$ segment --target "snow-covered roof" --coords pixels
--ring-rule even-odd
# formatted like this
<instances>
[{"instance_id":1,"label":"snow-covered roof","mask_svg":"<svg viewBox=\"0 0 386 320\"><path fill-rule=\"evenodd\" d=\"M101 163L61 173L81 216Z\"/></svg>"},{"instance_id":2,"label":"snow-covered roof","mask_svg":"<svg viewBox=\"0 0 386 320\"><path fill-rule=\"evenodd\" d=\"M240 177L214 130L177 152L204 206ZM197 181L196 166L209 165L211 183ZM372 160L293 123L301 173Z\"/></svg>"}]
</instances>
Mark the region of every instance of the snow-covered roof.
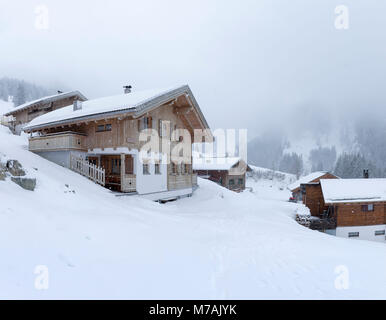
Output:
<instances>
[{"instance_id":1,"label":"snow-covered roof","mask_svg":"<svg viewBox=\"0 0 386 320\"><path fill-rule=\"evenodd\" d=\"M226 171L230 169L235 165L242 159L238 157L194 157L193 160L193 170L211 170Z\"/></svg>"},{"instance_id":2,"label":"snow-covered roof","mask_svg":"<svg viewBox=\"0 0 386 320\"><path fill-rule=\"evenodd\" d=\"M104 97L83 102L80 110L74 111L72 105L47 113L32 120L23 130L33 130L44 126L68 123L78 120L87 119L113 113L121 113L132 112L140 114L146 110L163 104L183 94L187 95L198 112L205 127L209 127L188 85L183 85L166 89L158 89L133 92L126 94L122 94L108 97Z\"/></svg>"},{"instance_id":3,"label":"snow-covered roof","mask_svg":"<svg viewBox=\"0 0 386 320\"><path fill-rule=\"evenodd\" d=\"M325 203L354 202L365 202L386 201L386 179L322 179L320 180Z\"/></svg>"},{"instance_id":4,"label":"snow-covered roof","mask_svg":"<svg viewBox=\"0 0 386 320\"><path fill-rule=\"evenodd\" d=\"M309 173L311 174L301 177L300 179L293 183L288 186L288 189L292 191L300 187L300 185L305 183L309 183L314 180L319 178L328 173L329 172L323 171L316 171L318 172Z\"/></svg>"},{"instance_id":5,"label":"snow-covered roof","mask_svg":"<svg viewBox=\"0 0 386 320\"><path fill-rule=\"evenodd\" d=\"M44 104L57 101L58 100L76 96L81 100L84 101L88 99L83 95L83 94L76 90L77 91L72 91L58 94L44 97L26 103L21 105L14 108L6 114L5 115L5 116L9 116L26 109L28 109L38 104L44 103Z\"/></svg>"}]
</instances>

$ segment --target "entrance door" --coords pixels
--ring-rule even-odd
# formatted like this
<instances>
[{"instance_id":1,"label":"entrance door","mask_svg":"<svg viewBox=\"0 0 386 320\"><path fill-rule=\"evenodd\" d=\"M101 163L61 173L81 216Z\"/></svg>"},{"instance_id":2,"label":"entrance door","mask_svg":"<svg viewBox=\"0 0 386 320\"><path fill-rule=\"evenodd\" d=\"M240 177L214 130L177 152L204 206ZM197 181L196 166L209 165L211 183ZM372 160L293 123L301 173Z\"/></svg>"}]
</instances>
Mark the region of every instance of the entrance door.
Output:
<instances>
[{"instance_id":1,"label":"entrance door","mask_svg":"<svg viewBox=\"0 0 386 320\"><path fill-rule=\"evenodd\" d=\"M101 166L105 169L106 183L106 187L112 190L117 191L121 191L121 159L120 155L104 155L102 156L101 157Z\"/></svg>"}]
</instances>

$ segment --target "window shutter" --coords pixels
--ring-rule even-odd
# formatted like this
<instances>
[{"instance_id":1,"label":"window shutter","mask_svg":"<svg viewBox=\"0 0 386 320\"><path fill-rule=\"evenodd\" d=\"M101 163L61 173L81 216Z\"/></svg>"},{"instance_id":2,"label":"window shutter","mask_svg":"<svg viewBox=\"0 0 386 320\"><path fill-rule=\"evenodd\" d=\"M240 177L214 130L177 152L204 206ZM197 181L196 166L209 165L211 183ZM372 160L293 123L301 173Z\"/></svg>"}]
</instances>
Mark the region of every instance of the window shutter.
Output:
<instances>
[{"instance_id":1,"label":"window shutter","mask_svg":"<svg viewBox=\"0 0 386 320\"><path fill-rule=\"evenodd\" d=\"M138 119L137 124L138 128L138 132L142 131L141 130L141 119Z\"/></svg>"}]
</instances>

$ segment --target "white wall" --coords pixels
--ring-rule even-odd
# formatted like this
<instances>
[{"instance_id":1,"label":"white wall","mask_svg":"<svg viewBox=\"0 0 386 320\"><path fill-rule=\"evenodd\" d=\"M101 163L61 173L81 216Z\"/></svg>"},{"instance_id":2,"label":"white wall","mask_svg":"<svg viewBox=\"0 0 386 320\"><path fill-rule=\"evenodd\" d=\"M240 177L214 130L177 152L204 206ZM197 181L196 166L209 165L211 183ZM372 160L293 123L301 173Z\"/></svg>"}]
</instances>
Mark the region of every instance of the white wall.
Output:
<instances>
[{"instance_id":1,"label":"white wall","mask_svg":"<svg viewBox=\"0 0 386 320\"><path fill-rule=\"evenodd\" d=\"M77 157L85 157L86 153L79 151L45 151L41 152L35 152L35 153L44 158L50 161L67 168L70 168L70 155L72 154L76 156Z\"/></svg>"},{"instance_id":2,"label":"white wall","mask_svg":"<svg viewBox=\"0 0 386 320\"><path fill-rule=\"evenodd\" d=\"M135 159L136 183L136 187L138 194L144 194L158 192L167 191L167 164L160 164L160 170L161 174L155 174L155 164L150 162L149 166L149 170L150 174L143 174L143 163L139 160L139 156L138 151L133 159Z\"/></svg>"},{"instance_id":3,"label":"white wall","mask_svg":"<svg viewBox=\"0 0 386 320\"><path fill-rule=\"evenodd\" d=\"M351 232L359 232L359 237L353 237L349 239L369 240L374 241L385 242L385 235L383 235L375 236L375 231L377 231L386 230L386 225L373 225L371 226L364 226L344 227L340 227L336 228L336 236L341 237L348 238L348 233Z\"/></svg>"}]
</instances>

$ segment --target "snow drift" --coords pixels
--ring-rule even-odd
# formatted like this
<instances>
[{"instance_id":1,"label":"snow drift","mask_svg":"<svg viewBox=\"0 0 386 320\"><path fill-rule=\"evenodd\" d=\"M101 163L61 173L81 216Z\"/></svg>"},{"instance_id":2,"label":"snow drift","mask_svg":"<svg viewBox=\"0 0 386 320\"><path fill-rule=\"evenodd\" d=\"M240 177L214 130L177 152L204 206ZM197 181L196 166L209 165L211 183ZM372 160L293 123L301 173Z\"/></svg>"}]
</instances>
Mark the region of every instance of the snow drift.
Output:
<instances>
[{"instance_id":1,"label":"snow drift","mask_svg":"<svg viewBox=\"0 0 386 320\"><path fill-rule=\"evenodd\" d=\"M247 181L254 191L237 194L206 180L199 180L199 188L192 197L163 205L132 196L116 197L107 190L68 170L47 161L28 151L26 136L14 136L0 126L0 152L10 159L16 159L29 171L34 172L37 182L35 192L27 191L8 180L0 182L0 298L57 299L218 299L309 299L386 298L385 283L386 258L384 244L336 238L304 228L294 221L294 215L300 206L286 201L290 193L274 180L259 179ZM36 266L46 266L49 276L48 289L39 291L36 285Z\"/></svg>"}]
</instances>

